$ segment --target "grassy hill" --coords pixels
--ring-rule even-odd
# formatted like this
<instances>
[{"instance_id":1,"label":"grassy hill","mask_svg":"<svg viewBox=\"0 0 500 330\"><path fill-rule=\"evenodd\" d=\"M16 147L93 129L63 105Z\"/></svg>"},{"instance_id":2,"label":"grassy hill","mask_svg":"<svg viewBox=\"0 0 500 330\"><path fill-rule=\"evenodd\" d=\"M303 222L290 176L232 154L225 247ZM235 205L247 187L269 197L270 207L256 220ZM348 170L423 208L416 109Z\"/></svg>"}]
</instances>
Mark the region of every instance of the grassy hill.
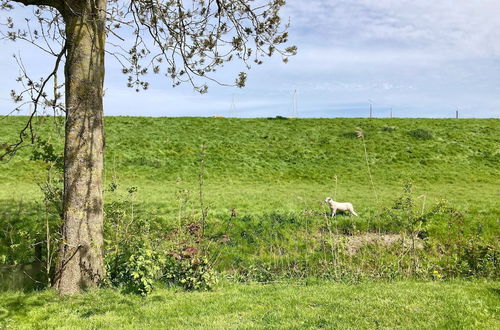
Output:
<instances>
[{"instance_id":1,"label":"grassy hill","mask_svg":"<svg viewBox=\"0 0 500 330\"><path fill-rule=\"evenodd\" d=\"M437 269L449 276L469 274L498 275L498 250L500 198L500 119L286 119L166 118L106 117L106 224L126 220L144 225L135 229L139 232L153 224L166 236L176 226L187 225L202 218L202 203L206 214L208 244L218 270L235 271L241 276L265 281L280 276L303 276L312 273L336 279L387 278L411 275L430 276ZM30 261L32 246L44 237L47 209L40 187L46 179L46 163L32 160L33 148L26 147L8 162L0 164L0 200L3 236L0 251L5 263ZM56 155L62 153L63 131L54 124L59 118L37 118L40 138L54 147ZM353 218L340 216L333 220L325 218L328 209L323 201L327 196L352 202L360 217ZM3 120L0 129L0 143L15 141L16 135L26 118L10 117ZM417 234L420 240L408 251L408 241ZM337 266L332 274L331 262Z\"/></svg>"},{"instance_id":2,"label":"grassy hill","mask_svg":"<svg viewBox=\"0 0 500 330\"><path fill-rule=\"evenodd\" d=\"M298 211L308 208L317 208L317 201L336 192L336 199L352 201L361 211L373 207L378 197L382 203L392 199L405 181L412 180L418 194L425 194L430 200L444 198L479 213L490 212L498 206L499 194L498 181L500 170L500 120L490 119L287 119L163 118L114 117L106 119L106 175L108 184L113 178L120 186L138 186L138 198L149 203L158 203L166 213L175 211L174 195L180 186L196 192L200 170L200 145L205 144L204 168L206 197L215 211L233 208L249 213L268 212L277 210ZM0 165L0 198L4 200L11 198L29 200L38 195L36 182L45 180L44 164L29 161L30 149L26 148L8 163ZM3 120L0 130L0 143L14 141L25 117L12 117ZM40 134L52 143L58 151L62 151L62 136L53 130L54 118L40 118L44 128ZM364 133L364 140L357 137L356 131L360 127ZM367 163L371 172L375 192L370 181ZM332 179L337 176L337 185Z\"/></svg>"}]
</instances>

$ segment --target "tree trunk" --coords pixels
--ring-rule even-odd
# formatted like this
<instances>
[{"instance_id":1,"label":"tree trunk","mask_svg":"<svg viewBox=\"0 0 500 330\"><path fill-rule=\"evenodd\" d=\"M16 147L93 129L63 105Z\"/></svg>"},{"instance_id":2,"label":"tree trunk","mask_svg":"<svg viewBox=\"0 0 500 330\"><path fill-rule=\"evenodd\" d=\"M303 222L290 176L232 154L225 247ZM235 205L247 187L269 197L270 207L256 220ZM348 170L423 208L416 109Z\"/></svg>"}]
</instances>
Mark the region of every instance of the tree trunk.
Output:
<instances>
[{"instance_id":1,"label":"tree trunk","mask_svg":"<svg viewBox=\"0 0 500 330\"><path fill-rule=\"evenodd\" d=\"M65 1L66 8L63 13L66 25L66 40L67 57L65 65L66 111L66 122L64 160L64 222L58 262L53 283L60 294L74 294L85 288L96 286L104 276L103 257L103 163L104 143L103 120L103 96L106 0L95 0L77 1Z\"/></svg>"}]
</instances>

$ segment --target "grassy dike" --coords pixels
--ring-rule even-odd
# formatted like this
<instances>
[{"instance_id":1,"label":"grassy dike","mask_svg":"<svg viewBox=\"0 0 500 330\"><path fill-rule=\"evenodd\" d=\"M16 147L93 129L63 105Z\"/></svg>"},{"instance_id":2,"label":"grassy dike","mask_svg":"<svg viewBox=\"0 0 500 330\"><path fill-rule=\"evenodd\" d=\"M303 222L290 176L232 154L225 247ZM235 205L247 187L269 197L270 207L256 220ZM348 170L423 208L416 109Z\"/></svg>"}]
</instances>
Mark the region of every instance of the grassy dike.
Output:
<instances>
[{"instance_id":1,"label":"grassy dike","mask_svg":"<svg viewBox=\"0 0 500 330\"><path fill-rule=\"evenodd\" d=\"M284 120L254 119L106 117L106 177L109 184L114 177L121 186L139 186L137 198L158 208L162 213L176 212L175 193L180 187L196 191L199 172L200 146L205 143L205 186L207 199L215 211L234 207L251 214L280 210L297 211L314 207L326 194L333 195L335 187L333 177L337 177L336 198L351 200L361 211L373 207L377 197L383 202L392 200L404 181L412 180L418 193L426 194L431 201L444 198L480 213L488 212L498 207L498 184L500 153L500 119L292 119ZM29 160L31 149L25 148L7 164L0 163L0 199L29 201L41 196L36 182L43 181L46 176L43 163ZM40 137L54 145L56 152L62 152L62 131L54 129L54 119L42 117L40 121ZM14 142L25 117L12 117L3 120L0 126L0 143ZM362 128L365 141L356 137L357 128ZM375 192L368 174L367 159L372 176Z\"/></svg>"}]
</instances>

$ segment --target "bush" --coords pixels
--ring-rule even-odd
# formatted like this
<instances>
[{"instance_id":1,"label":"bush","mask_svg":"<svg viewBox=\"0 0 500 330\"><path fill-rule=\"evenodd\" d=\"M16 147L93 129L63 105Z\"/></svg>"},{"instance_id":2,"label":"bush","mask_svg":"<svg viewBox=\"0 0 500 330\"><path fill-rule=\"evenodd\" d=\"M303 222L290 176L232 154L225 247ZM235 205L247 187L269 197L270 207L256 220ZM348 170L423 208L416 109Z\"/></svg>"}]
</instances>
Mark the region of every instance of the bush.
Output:
<instances>
[{"instance_id":1,"label":"bush","mask_svg":"<svg viewBox=\"0 0 500 330\"><path fill-rule=\"evenodd\" d=\"M384 126L383 126L381 130L387 132L392 132L398 129L397 128L396 126L390 126L386 125Z\"/></svg>"},{"instance_id":2,"label":"bush","mask_svg":"<svg viewBox=\"0 0 500 330\"><path fill-rule=\"evenodd\" d=\"M341 136L345 138L357 139L358 137L358 133L355 131L348 131L341 134Z\"/></svg>"},{"instance_id":3,"label":"bush","mask_svg":"<svg viewBox=\"0 0 500 330\"><path fill-rule=\"evenodd\" d=\"M126 188L126 195L120 200L115 201L105 206L105 248L107 252L105 256L105 263L107 274L105 284L120 288L125 292L146 295L153 290L155 281L160 277L162 268L165 263L165 254L161 252L161 231L155 222L134 213L136 206L134 202L136 187ZM117 184L111 183L109 191L118 194Z\"/></svg>"},{"instance_id":4,"label":"bush","mask_svg":"<svg viewBox=\"0 0 500 330\"><path fill-rule=\"evenodd\" d=\"M186 290L204 290L204 291L212 289L217 283L217 278L209 262L207 257L192 255L185 255L183 256L170 256L165 264L163 271L163 277L166 283L180 286L181 287Z\"/></svg>"},{"instance_id":5,"label":"bush","mask_svg":"<svg viewBox=\"0 0 500 330\"><path fill-rule=\"evenodd\" d=\"M408 132L408 134L414 138L424 140L429 140L433 138L433 132L429 130L423 129L416 129Z\"/></svg>"},{"instance_id":6,"label":"bush","mask_svg":"<svg viewBox=\"0 0 500 330\"><path fill-rule=\"evenodd\" d=\"M111 285L117 287L122 288L125 293L133 293L146 295L153 290L155 280L159 277L162 266L166 261L160 257L158 252L144 246L132 246L124 249L111 252L106 255L105 262L108 280Z\"/></svg>"},{"instance_id":7,"label":"bush","mask_svg":"<svg viewBox=\"0 0 500 330\"><path fill-rule=\"evenodd\" d=\"M277 117L269 117L266 119L271 120L288 120L289 118L279 115L275 116Z\"/></svg>"},{"instance_id":8,"label":"bush","mask_svg":"<svg viewBox=\"0 0 500 330\"><path fill-rule=\"evenodd\" d=\"M168 255L163 271L163 279L167 284L179 286L186 290L209 290L213 288L218 281L205 251L203 243L205 240L203 226L199 221L188 221L193 219L186 218L185 223L181 224L168 235L166 236L165 249Z\"/></svg>"},{"instance_id":9,"label":"bush","mask_svg":"<svg viewBox=\"0 0 500 330\"><path fill-rule=\"evenodd\" d=\"M123 200L113 202L105 207L106 220L105 234L106 252L105 261L107 272L106 284L120 288L125 292L146 295L153 290L156 281L163 281L169 284L178 285L187 290L209 290L216 284L217 280L207 257L202 251L203 233L201 223L193 221L182 224L185 219L174 229L165 235L166 227L160 227L159 223L145 216L134 215L134 207L137 208L134 202L134 198L137 187L126 188L127 193ZM110 192L117 193L117 185L113 183L110 187Z\"/></svg>"}]
</instances>

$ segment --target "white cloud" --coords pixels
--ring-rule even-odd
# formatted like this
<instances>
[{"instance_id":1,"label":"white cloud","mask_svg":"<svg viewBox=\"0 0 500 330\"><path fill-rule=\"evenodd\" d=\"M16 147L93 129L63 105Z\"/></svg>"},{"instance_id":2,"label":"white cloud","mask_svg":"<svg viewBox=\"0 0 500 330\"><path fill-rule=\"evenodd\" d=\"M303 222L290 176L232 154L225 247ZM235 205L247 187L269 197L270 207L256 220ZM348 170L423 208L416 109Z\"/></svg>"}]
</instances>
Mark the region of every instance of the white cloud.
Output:
<instances>
[{"instance_id":1,"label":"white cloud","mask_svg":"<svg viewBox=\"0 0 500 330\"><path fill-rule=\"evenodd\" d=\"M471 116L500 116L499 90L500 86L500 0L492 0L289 0L284 13L291 18L290 40L299 47L299 52L286 66L278 59L270 60L262 66L256 66L249 73L247 88L240 90L211 85L208 95L198 96L189 85L171 90L171 81L152 76L152 89L138 94L128 89L119 69L109 61L106 76L106 114L141 115L230 115L232 95L236 95L237 114L243 116L273 116L277 114L289 114L291 107L291 92L297 88L299 99L299 114L310 116L343 115L365 115L369 98L373 99L375 107L385 114L392 105L399 115L448 116L458 106ZM0 108L10 89L17 71L3 54L0 58L0 68L4 74L0 78ZM217 74L221 81L232 82L240 67L229 65ZM32 49L22 48L31 64L49 60L35 58ZM18 45L8 47L8 53ZM37 68L51 67L49 63ZM6 49L1 45L4 55Z\"/></svg>"},{"instance_id":2,"label":"white cloud","mask_svg":"<svg viewBox=\"0 0 500 330\"><path fill-rule=\"evenodd\" d=\"M355 46L368 46L372 48L398 45L402 48L417 49L425 48L434 51L465 54L472 56L500 56L500 21L497 16L500 11L500 2L496 0L479 0L475 1L463 0L420 0L416 1L406 0L311 0L309 1L290 1L287 13L291 16L296 31L308 39L312 38L316 44L318 39L339 48L346 45Z\"/></svg>"}]
</instances>

